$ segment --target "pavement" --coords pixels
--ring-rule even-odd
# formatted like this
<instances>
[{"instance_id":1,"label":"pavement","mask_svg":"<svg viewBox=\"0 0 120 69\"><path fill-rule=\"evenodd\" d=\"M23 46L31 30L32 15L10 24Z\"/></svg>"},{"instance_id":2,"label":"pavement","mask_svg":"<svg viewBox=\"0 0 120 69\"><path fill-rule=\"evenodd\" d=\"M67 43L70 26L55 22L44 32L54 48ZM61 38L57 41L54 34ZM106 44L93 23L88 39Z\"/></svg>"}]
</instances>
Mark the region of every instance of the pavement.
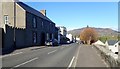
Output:
<instances>
[{"instance_id":1,"label":"pavement","mask_svg":"<svg viewBox=\"0 0 120 69\"><path fill-rule=\"evenodd\" d=\"M76 67L108 67L108 66L102 58L96 49L92 46L82 46L80 49L78 58Z\"/></svg>"},{"instance_id":2,"label":"pavement","mask_svg":"<svg viewBox=\"0 0 120 69\"><path fill-rule=\"evenodd\" d=\"M72 67L107 67L107 65L102 59L99 55L96 50L93 46L87 46L81 45L74 43L66 45L65 45L53 47L48 47L39 49L39 48L30 49L30 51L25 51L19 50L19 52L17 51L18 54L13 55L5 56L7 57L2 57L2 66L4 67L8 67L14 69L20 67L63 67L68 69Z\"/></svg>"}]
</instances>

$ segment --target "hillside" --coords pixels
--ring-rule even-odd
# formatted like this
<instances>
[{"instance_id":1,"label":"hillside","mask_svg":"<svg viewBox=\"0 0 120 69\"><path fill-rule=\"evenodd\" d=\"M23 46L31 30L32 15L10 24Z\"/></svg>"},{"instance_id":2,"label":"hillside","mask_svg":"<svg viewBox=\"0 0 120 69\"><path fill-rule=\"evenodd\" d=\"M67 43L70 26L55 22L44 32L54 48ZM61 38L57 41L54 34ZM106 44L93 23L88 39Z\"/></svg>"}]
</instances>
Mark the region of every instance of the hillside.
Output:
<instances>
[{"instance_id":1,"label":"hillside","mask_svg":"<svg viewBox=\"0 0 120 69\"><path fill-rule=\"evenodd\" d=\"M94 28L98 33L99 36L117 36L118 34L118 32L109 28ZM85 28L79 28L81 29L76 29L68 31L68 33L72 34L74 36L79 36L80 32Z\"/></svg>"}]
</instances>

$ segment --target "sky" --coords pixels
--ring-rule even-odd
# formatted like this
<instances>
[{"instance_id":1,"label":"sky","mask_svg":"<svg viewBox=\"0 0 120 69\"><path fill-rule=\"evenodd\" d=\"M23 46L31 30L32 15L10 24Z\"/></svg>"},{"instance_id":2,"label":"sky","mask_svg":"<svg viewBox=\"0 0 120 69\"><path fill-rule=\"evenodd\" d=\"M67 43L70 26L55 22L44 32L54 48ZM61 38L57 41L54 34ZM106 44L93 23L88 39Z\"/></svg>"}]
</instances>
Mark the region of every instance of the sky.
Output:
<instances>
[{"instance_id":1,"label":"sky","mask_svg":"<svg viewBox=\"0 0 120 69\"><path fill-rule=\"evenodd\" d=\"M118 3L116 2L23 2L30 6L39 11L42 9L46 9L47 18L48 16L55 24L56 22L56 26L65 26L67 29L68 30L76 29L84 27L88 26L87 25L91 27L104 28L111 28L115 30L119 29L118 28Z\"/></svg>"}]
</instances>

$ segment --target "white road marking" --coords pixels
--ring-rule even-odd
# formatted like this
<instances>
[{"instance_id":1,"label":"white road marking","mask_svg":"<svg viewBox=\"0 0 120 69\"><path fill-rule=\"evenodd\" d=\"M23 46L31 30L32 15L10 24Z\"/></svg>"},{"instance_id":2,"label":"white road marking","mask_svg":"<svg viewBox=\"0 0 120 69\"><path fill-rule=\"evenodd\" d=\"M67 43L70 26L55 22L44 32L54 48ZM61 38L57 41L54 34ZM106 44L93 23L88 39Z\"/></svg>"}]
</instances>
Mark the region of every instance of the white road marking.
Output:
<instances>
[{"instance_id":1,"label":"white road marking","mask_svg":"<svg viewBox=\"0 0 120 69\"><path fill-rule=\"evenodd\" d=\"M80 49L81 46L79 46L77 53L77 55L75 61L74 67L76 67L76 65L78 58L79 53Z\"/></svg>"},{"instance_id":2,"label":"white road marking","mask_svg":"<svg viewBox=\"0 0 120 69\"><path fill-rule=\"evenodd\" d=\"M67 69L69 69L72 65L75 58L75 57L74 55Z\"/></svg>"},{"instance_id":3,"label":"white road marking","mask_svg":"<svg viewBox=\"0 0 120 69\"><path fill-rule=\"evenodd\" d=\"M55 50L48 53L49 54L50 54L57 51L58 50Z\"/></svg>"},{"instance_id":4,"label":"white road marking","mask_svg":"<svg viewBox=\"0 0 120 69\"><path fill-rule=\"evenodd\" d=\"M10 69L13 69L21 66L33 61L39 58L37 57L35 58L34 58L30 60L20 64L15 66L12 68Z\"/></svg>"},{"instance_id":5,"label":"white road marking","mask_svg":"<svg viewBox=\"0 0 120 69\"><path fill-rule=\"evenodd\" d=\"M7 56L12 56L20 54L24 53L23 52L19 52L19 53L12 54L1 56L0 57L0 58L9 57Z\"/></svg>"}]
</instances>

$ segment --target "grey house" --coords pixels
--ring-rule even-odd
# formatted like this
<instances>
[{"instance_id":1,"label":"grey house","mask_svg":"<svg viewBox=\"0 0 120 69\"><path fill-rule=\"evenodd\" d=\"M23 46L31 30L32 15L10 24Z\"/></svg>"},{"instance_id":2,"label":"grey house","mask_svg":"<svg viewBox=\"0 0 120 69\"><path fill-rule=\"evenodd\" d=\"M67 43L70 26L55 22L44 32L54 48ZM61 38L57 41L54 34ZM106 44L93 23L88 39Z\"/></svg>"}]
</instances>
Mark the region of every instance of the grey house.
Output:
<instances>
[{"instance_id":1,"label":"grey house","mask_svg":"<svg viewBox=\"0 0 120 69\"><path fill-rule=\"evenodd\" d=\"M0 38L2 38L2 41L0 42L4 43L2 45L2 49L5 50L9 50L15 48L20 48L27 47L31 46L44 45L45 41L50 39L54 38L54 37L56 33L55 27L55 23L51 21L47 16L46 18L46 10L38 11L27 5L21 2L1 2L0 5L0 10L1 8L0 12L2 16L0 16L0 28L4 29L3 30L3 36L1 37Z\"/></svg>"}]
</instances>

